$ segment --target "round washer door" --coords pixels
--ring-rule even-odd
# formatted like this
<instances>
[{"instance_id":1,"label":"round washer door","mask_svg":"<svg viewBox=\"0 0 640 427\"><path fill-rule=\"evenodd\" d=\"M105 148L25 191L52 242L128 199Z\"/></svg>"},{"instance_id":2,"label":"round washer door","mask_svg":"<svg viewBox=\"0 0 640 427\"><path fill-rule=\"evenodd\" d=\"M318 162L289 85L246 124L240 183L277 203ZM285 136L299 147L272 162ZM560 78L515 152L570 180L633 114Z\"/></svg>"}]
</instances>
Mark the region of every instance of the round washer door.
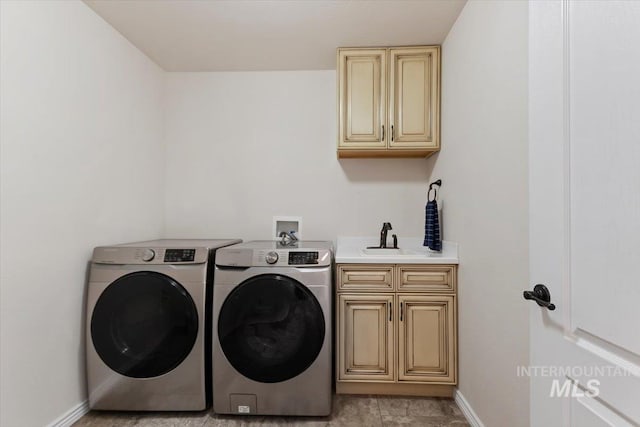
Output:
<instances>
[{"instance_id":1,"label":"round washer door","mask_svg":"<svg viewBox=\"0 0 640 427\"><path fill-rule=\"evenodd\" d=\"M296 280L282 275L266 274L253 277L238 285L229 295L222 305L218 319L218 336L223 353L235 369L246 377L258 382L273 383L287 380L298 375L307 369L316 359L322 347L325 335L325 320L321 306L309 289Z\"/></svg>"},{"instance_id":2,"label":"round washer door","mask_svg":"<svg viewBox=\"0 0 640 427\"><path fill-rule=\"evenodd\" d=\"M163 375L178 366L190 353L196 340L198 329L198 313L193 300L186 290L177 282L169 277L160 273L144 271L132 273L119 278L107 287L96 302L91 319L91 336L95 350L106 365L120 374L135 378L148 378Z\"/></svg>"}]
</instances>

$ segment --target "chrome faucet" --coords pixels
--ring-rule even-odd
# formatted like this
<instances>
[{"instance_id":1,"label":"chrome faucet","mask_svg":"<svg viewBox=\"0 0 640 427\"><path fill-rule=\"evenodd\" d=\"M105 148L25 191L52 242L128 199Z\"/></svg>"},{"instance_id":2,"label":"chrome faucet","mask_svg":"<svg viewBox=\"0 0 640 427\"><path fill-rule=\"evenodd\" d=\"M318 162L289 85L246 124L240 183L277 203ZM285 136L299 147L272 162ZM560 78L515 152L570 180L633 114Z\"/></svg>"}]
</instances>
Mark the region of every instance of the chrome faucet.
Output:
<instances>
[{"instance_id":1,"label":"chrome faucet","mask_svg":"<svg viewBox=\"0 0 640 427\"><path fill-rule=\"evenodd\" d=\"M392 224L388 222L384 222L382 228L380 235L380 248L386 248L387 246L387 234L389 230L392 230Z\"/></svg>"}]
</instances>

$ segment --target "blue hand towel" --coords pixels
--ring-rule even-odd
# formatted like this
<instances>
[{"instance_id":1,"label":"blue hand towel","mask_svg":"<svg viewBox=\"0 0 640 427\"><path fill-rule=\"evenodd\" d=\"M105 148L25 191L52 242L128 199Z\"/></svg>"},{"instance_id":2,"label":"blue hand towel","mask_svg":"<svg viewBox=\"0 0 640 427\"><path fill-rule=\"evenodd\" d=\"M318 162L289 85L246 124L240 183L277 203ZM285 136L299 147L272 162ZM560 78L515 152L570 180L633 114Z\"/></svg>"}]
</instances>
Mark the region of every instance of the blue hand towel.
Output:
<instances>
[{"instance_id":1,"label":"blue hand towel","mask_svg":"<svg viewBox=\"0 0 640 427\"><path fill-rule=\"evenodd\" d=\"M437 203L434 196L434 199L427 202L425 209L426 216L425 223L425 234L423 246L425 246L434 251L442 251L442 242L440 238L440 232L438 210Z\"/></svg>"}]
</instances>

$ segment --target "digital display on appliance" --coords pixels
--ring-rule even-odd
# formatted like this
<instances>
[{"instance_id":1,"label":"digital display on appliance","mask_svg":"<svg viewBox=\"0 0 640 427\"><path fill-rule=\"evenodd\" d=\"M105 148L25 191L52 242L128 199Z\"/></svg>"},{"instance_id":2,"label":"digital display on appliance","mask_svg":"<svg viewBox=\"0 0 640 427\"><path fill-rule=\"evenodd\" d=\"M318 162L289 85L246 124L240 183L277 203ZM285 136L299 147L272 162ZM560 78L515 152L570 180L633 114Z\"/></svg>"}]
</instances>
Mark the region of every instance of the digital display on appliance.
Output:
<instances>
[{"instance_id":1,"label":"digital display on appliance","mask_svg":"<svg viewBox=\"0 0 640 427\"><path fill-rule=\"evenodd\" d=\"M194 261L196 249L168 249L165 251L164 262L190 262Z\"/></svg>"},{"instance_id":2,"label":"digital display on appliance","mask_svg":"<svg viewBox=\"0 0 640 427\"><path fill-rule=\"evenodd\" d=\"M288 265L293 265L318 264L319 253L317 252L289 252Z\"/></svg>"}]
</instances>

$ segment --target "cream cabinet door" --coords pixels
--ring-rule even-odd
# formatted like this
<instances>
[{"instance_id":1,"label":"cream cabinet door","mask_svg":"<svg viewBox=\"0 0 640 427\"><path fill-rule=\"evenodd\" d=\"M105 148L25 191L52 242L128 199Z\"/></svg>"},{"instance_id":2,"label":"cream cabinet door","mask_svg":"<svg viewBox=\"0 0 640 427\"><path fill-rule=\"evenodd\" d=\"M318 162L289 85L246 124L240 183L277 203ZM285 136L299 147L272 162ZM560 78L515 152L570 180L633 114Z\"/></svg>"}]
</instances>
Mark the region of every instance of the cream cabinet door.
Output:
<instances>
[{"instance_id":1,"label":"cream cabinet door","mask_svg":"<svg viewBox=\"0 0 640 427\"><path fill-rule=\"evenodd\" d=\"M337 348L338 356L338 380L361 380L394 381L394 350L393 295L373 294L338 294L338 343Z\"/></svg>"},{"instance_id":2,"label":"cream cabinet door","mask_svg":"<svg viewBox=\"0 0 640 427\"><path fill-rule=\"evenodd\" d=\"M339 73L338 84L339 148L387 148L386 137L388 133L386 122L387 85L386 80L386 49L359 49L347 50L339 49L338 54Z\"/></svg>"},{"instance_id":3,"label":"cream cabinet door","mask_svg":"<svg viewBox=\"0 0 640 427\"><path fill-rule=\"evenodd\" d=\"M389 138L389 149L427 148L434 149L439 148L440 71L439 66L440 47L434 47L390 49L390 80L389 123L391 127Z\"/></svg>"},{"instance_id":4,"label":"cream cabinet door","mask_svg":"<svg viewBox=\"0 0 640 427\"><path fill-rule=\"evenodd\" d=\"M399 309L399 326L398 330L399 358L399 368L398 381L428 381L432 383L455 383L456 334L455 327L455 296L448 296L398 295Z\"/></svg>"}]
</instances>

